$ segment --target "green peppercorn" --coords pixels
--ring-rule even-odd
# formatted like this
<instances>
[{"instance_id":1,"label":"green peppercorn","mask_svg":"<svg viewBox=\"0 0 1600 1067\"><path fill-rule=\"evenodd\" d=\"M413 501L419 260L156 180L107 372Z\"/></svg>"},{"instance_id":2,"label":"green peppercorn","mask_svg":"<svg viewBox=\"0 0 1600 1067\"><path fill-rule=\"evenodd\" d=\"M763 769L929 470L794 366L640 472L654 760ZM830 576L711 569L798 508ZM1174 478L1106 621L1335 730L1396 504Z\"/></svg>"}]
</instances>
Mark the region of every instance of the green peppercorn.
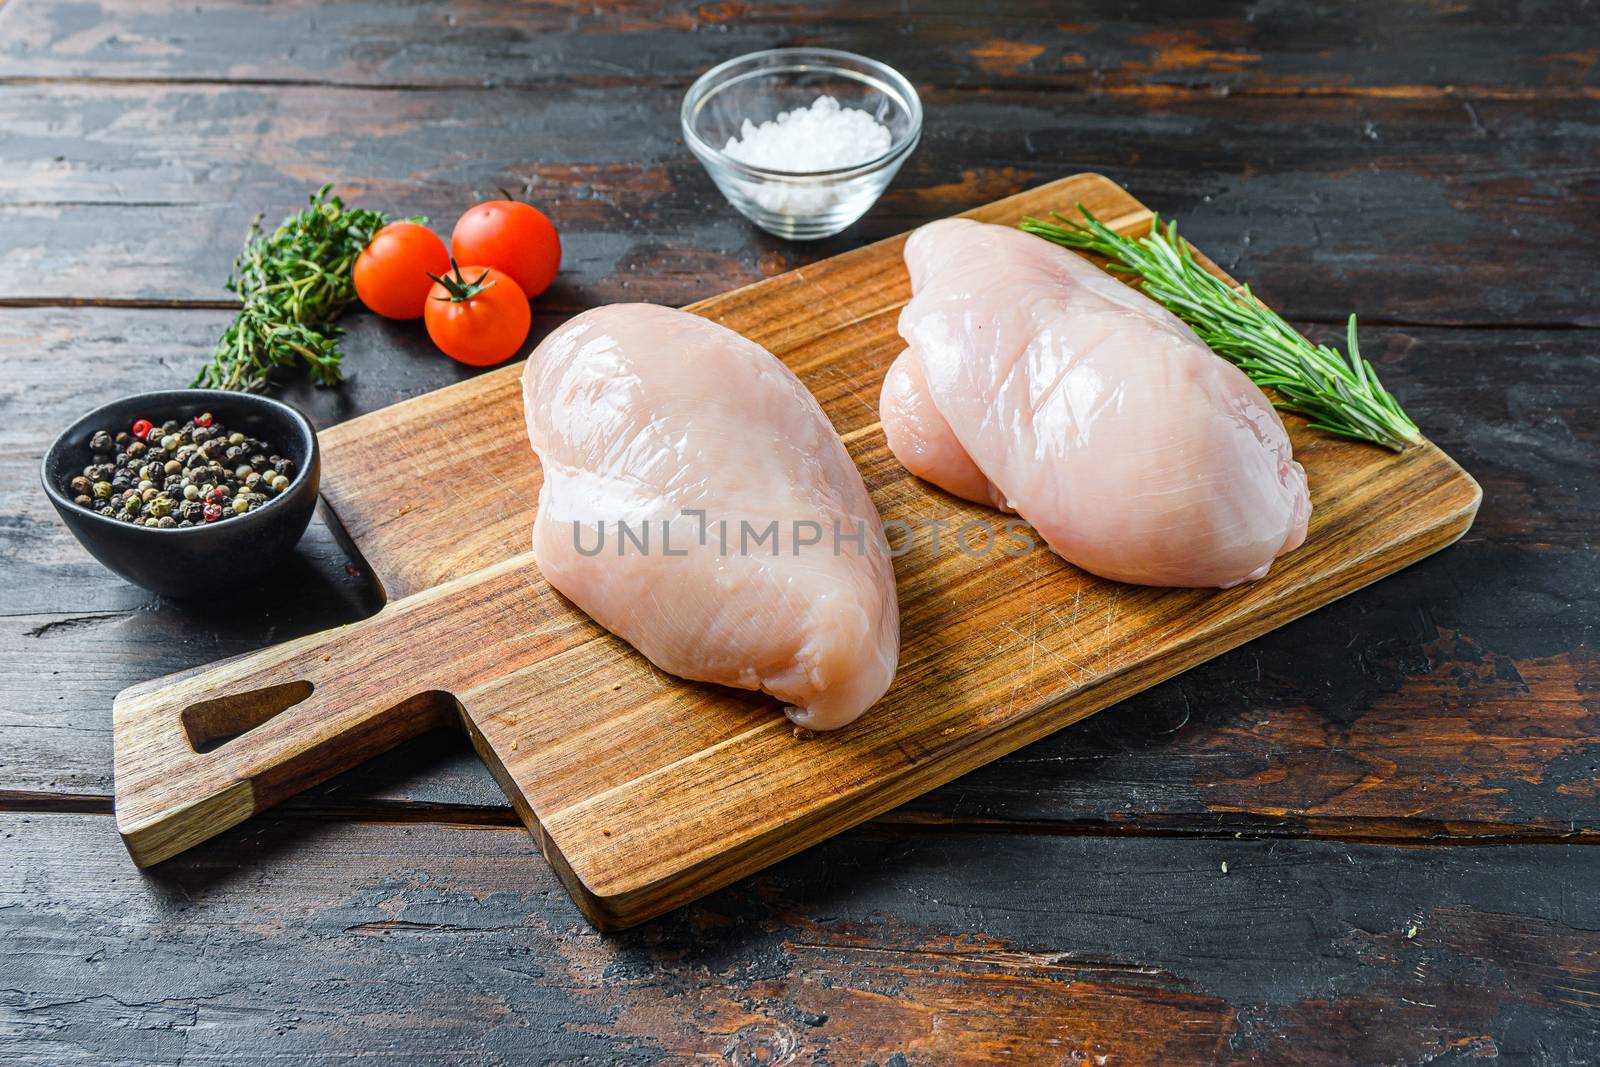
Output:
<instances>
[{"instance_id":1,"label":"green peppercorn","mask_svg":"<svg viewBox=\"0 0 1600 1067\"><path fill-rule=\"evenodd\" d=\"M158 518L169 515L171 512L172 504L169 498L165 496L157 496L149 502L148 512Z\"/></svg>"},{"instance_id":2,"label":"green peppercorn","mask_svg":"<svg viewBox=\"0 0 1600 1067\"><path fill-rule=\"evenodd\" d=\"M232 510L237 514L245 514L250 508L249 502L243 498L236 498L232 504Z\"/></svg>"},{"instance_id":3,"label":"green peppercorn","mask_svg":"<svg viewBox=\"0 0 1600 1067\"><path fill-rule=\"evenodd\" d=\"M112 492L112 486L109 482L103 481L97 481L92 488L93 496L98 499L106 499L110 497Z\"/></svg>"}]
</instances>

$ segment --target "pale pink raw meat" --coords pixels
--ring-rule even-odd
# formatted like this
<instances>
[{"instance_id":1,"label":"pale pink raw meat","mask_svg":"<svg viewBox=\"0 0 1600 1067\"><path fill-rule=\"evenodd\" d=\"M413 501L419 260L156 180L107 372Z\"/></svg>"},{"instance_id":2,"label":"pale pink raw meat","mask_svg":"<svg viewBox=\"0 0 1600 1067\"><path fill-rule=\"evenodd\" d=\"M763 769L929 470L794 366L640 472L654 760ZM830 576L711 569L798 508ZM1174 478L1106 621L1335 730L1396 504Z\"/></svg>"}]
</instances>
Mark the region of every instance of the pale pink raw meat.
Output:
<instances>
[{"instance_id":1,"label":"pale pink raw meat","mask_svg":"<svg viewBox=\"0 0 1600 1067\"><path fill-rule=\"evenodd\" d=\"M961 219L925 225L909 238L905 252L913 293L898 326L908 346L890 369L879 405L889 446L909 470L961 497L1017 511L1064 558L1092 573L1118 581L1161 586L1226 587L1264 576L1275 558L1303 543L1311 508L1305 478L1280 419L1265 395L1242 372L1216 355L1181 320L1074 253L1019 230Z\"/></svg>"},{"instance_id":2,"label":"pale pink raw meat","mask_svg":"<svg viewBox=\"0 0 1600 1067\"><path fill-rule=\"evenodd\" d=\"M654 305L622 304L584 312L552 333L532 353L522 378L527 432L545 472L534 531L534 553L545 579L603 626L625 639L662 670L686 678L766 692L784 701L791 720L822 731L850 723L884 694L895 675L900 640L895 580L877 512L847 451L815 399L789 370L761 346L699 316ZM632 541L615 536L617 521L628 522ZM647 550L636 544L639 529L647 529ZM777 522L776 540L762 536Z\"/></svg>"}]
</instances>

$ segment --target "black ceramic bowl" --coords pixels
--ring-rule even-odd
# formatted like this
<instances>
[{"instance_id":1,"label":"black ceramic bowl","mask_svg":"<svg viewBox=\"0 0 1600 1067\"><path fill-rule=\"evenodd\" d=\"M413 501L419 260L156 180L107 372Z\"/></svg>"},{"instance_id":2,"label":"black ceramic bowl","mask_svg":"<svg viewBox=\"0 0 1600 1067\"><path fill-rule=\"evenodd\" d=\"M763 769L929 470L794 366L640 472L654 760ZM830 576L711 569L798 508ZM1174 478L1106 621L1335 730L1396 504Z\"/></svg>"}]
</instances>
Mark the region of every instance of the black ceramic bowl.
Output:
<instances>
[{"instance_id":1,"label":"black ceramic bowl","mask_svg":"<svg viewBox=\"0 0 1600 1067\"><path fill-rule=\"evenodd\" d=\"M321 460L315 430L302 414L288 405L266 397L225 391L193 389L142 393L112 402L81 417L56 439L44 457L41 474L45 491L64 523L95 558L125 579L158 593L176 597L200 596L242 584L283 560L305 532L317 501ZM96 430L124 431L139 417L159 424L169 419L183 421L208 410L225 428L260 438L295 464L291 485L257 510L218 522L186 528L151 528L118 521L75 504L64 485L94 460L88 443Z\"/></svg>"}]
</instances>

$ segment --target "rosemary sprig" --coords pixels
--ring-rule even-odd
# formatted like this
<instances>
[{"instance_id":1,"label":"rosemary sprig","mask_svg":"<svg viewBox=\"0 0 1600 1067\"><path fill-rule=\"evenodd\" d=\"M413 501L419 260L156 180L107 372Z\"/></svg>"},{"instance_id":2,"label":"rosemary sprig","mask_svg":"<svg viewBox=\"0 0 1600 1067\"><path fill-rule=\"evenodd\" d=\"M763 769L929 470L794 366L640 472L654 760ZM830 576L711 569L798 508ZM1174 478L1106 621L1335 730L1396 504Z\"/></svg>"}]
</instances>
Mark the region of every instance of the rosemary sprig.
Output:
<instances>
[{"instance_id":1,"label":"rosemary sprig","mask_svg":"<svg viewBox=\"0 0 1600 1067\"><path fill-rule=\"evenodd\" d=\"M325 185L309 198L309 208L286 219L270 236L264 235L258 215L248 231L243 251L234 263L226 286L242 298L243 308L216 345L210 363L194 378L194 386L259 392L273 368L304 365L317 385L332 385L342 381L339 329L331 323L356 298L351 270L357 256L388 220L381 212L346 208L339 197L329 195L331 185Z\"/></svg>"},{"instance_id":2,"label":"rosemary sprig","mask_svg":"<svg viewBox=\"0 0 1600 1067\"><path fill-rule=\"evenodd\" d=\"M1347 355L1327 345L1313 345L1255 297L1246 284L1238 292L1200 266L1187 243L1180 238L1174 221L1163 227L1157 216L1147 237L1128 238L1110 229L1079 203L1083 223L1053 212L1054 223L1027 216L1019 226L1025 231L1069 248L1093 252L1111 260L1111 270L1135 276L1145 293L1189 324L1210 348L1242 369L1256 384L1276 391L1278 406L1306 417L1314 428L1336 435L1367 441L1399 451L1421 439L1420 431L1380 382L1373 367L1359 355L1354 313L1347 322Z\"/></svg>"}]
</instances>

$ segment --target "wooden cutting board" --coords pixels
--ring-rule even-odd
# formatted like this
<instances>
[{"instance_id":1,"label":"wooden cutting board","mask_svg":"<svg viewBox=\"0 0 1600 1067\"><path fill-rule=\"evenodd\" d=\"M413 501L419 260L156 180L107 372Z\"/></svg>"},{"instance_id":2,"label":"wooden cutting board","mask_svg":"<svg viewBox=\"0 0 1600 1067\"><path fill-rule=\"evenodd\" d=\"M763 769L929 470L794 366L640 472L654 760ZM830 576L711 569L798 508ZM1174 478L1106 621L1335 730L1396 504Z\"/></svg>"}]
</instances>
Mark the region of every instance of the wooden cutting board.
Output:
<instances>
[{"instance_id":1,"label":"wooden cutting board","mask_svg":"<svg viewBox=\"0 0 1600 1067\"><path fill-rule=\"evenodd\" d=\"M926 536L896 562L904 639L898 677L890 693L851 728L802 739L769 697L672 679L592 622L544 582L528 551L541 472L524 435L516 364L324 431L323 502L390 598L373 618L204 669L130 688L115 701L117 823L137 863L156 863L418 732L441 725L462 725L586 915L603 928L626 927L694 899L1359 588L1451 543L1469 528L1481 495L1475 482L1431 443L1397 454L1316 434L1290 419L1296 455L1308 472L1315 511L1306 545L1275 564L1267 579L1225 591L1147 589L1098 580L1043 550L1017 558L933 550ZM877 420L879 381L901 346L895 321L909 294L898 237L691 306L768 347L816 394L859 465L884 520L953 524L992 515L910 478L887 451ZM1003 225L1082 202L1120 232L1144 232L1151 214L1107 178L1080 174L967 213Z\"/></svg>"}]
</instances>

